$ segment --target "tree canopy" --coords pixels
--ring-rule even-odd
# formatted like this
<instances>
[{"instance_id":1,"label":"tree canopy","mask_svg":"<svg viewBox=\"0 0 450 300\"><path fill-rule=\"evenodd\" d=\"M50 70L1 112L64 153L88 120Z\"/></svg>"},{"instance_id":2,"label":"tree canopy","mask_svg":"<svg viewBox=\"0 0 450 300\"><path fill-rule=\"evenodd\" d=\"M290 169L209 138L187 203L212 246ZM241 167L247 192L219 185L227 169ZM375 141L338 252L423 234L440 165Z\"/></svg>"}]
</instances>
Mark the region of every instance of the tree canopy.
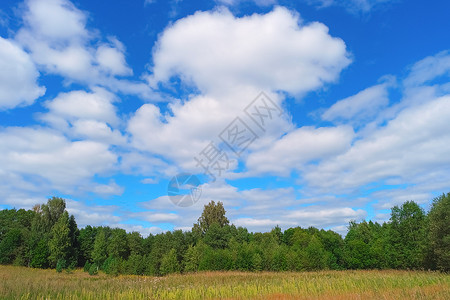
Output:
<instances>
[{"instance_id":1,"label":"tree canopy","mask_svg":"<svg viewBox=\"0 0 450 300\"><path fill-rule=\"evenodd\" d=\"M176 230L143 237L137 232L126 233L125 229L87 226L79 230L74 216L67 213L65 199L53 197L45 204L37 205L31 210L4 209L0 211L0 264L11 264L41 268L56 267L60 272L62 268L82 267L94 276L100 269L109 275L132 274L163 275L173 273L209 270L276 271L293 271L335 269L431 269L450 272L450 193L435 198L428 214L415 202L408 201L391 209L390 221L380 224L372 221L350 222L345 238L331 230L295 227L283 230L278 225L269 232L249 232L246 228L230 225L223 203L212 201L205 206L201 215L191 231Z\"/></svg>"}]
</instances>

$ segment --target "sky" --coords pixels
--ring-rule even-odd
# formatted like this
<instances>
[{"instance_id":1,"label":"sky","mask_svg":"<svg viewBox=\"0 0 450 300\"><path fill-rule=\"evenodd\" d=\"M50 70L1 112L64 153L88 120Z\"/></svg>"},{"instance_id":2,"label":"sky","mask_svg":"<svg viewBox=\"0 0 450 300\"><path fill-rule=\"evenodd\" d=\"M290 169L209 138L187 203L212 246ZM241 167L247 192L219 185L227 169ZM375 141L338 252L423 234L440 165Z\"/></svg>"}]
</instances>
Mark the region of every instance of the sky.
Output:
<instances>
[{"instance_id":1,"label":"sky","mask_svg":"<svg viewBox=\"0 0 450 300\"><path fill-rule=\"evenodd\" d=\"M0 4L0 208L31 208L53 196L65 197L69 213L74 214L80 228L87 225L119 227L146 235L171 230L189 230L209 201L223 201L230 222L254 232L265 232L278 225L283 229L298 226L331 229L345 235L350 220L388 221L391 207L412 199L428 211L433 198L450 190L450 2L443 0L420 1L416 0L219 0L215 1L177 0L114 0L110 1L66 0L2 0Z\"/></svg>"}]
</instances>

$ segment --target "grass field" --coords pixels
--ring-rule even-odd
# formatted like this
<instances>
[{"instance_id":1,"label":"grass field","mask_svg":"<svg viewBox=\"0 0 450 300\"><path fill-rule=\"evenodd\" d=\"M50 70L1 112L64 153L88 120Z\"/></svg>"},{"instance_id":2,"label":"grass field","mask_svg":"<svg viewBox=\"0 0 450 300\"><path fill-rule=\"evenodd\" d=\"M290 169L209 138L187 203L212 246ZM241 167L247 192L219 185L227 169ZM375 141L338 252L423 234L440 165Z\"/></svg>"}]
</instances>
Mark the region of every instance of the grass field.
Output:
<instances>
[{"instance_id":1,"label":"grass field","mask_svg":"<svg viewBox=\"0 0 450 300\"><path fill-rule=\"evenodd\" d=\"M72 273L57 273L53 270L45 270L6 266L0 266L0 299L206 299L347 299L450 299L450 275L433 272L383 271L330 271L295 273L274 273L210 272L162 277L127 276L112 277L102 274L92 277L78 269Z\"/></svg>"}]
</instances>

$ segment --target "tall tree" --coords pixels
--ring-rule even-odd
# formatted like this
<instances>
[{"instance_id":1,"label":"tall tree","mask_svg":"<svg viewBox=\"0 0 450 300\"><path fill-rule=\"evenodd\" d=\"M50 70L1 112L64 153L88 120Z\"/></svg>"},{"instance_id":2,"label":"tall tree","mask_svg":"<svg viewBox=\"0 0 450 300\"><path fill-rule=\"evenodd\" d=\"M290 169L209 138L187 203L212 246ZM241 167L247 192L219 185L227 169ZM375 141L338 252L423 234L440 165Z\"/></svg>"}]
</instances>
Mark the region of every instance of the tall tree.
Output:
<instances>
[{"instance_id":1,"label":"tall tree","mask_svg":"<svg viewBox=\"0 0 450 300\"><path fill-rule=\"evenodd\" d=\"M426 235L427 219L424 211L418 204L413 201L407 201L399 207L395 206L391 209L390 228L389 238L392 246L391 252L391 256L393 259L392 266L396 268L409 269L416 269L422 267L426 251Z\"/></svg>"},{"instance_id":2,"label":"tall tree","mask_svg":"<svg viewBox=\"0 0 450 300\"><path fill-rule=\"evenodd\" d=\"M180 271L180 266L178 261L177 258L176 250L172 248L169 252L164 255L161 262L160 273L163 275L165 275L178 272Z\"/></svg>"},{"instance_id":3,"label":"tall tree","mask_svg":"<svg viewBox=\"0 0 450 300\"><path fill-rule=\"evenodd\" d=\"M120 258L125 259L129 256L129 251L126 231L123 229L117 228L113 228L115 229L112 229L110 238L108 244L108 255L115 258Z\"/></svg>"},{"instance_id":4,"label":"tall tree","mask_svg":"<svg viewBox=\"0 0 450 300\"><path fill-rule=\"evenodd\" d=\"M95 238L94 245L91 255L93 261L97 266L101 266L107 258L107 247L108 243L107 242L106 229L104 228L100 228Z\"/></svg>"},{"instance_id":5,"label":"tall tree","mask_svg":"<svg viewBox=\"0 0 450 300\"><path fill-rule=\"evenodd\" d=\"M448 272L450 271L450 193L446 193L434 199L429 214L429 237L431 250L434 255L436 265L438 269Z\"/></svg>"},{"instance_id":6,"label":"tall tree","mask_svg":"<svg viewBox=\"0 0 450 300\"><path fill-rule=\"evenodd\" d=\"M225 214L226 214L223 204L220 200L217 204L213 201L204 206L202 214L198 220L198 224L194 224L194 229L200 230L204 234L209 229L211 225L215 223L222 227L229 224L229 221Z\"/></svg>"},{"instance_id":7,"label":"tall tree","mask_svg":"<svg viewBox=\"0 0 450 300\"><path fill-rule=\"evenodd\" d=\"M69 223L69 216L67 212L68 211L64 211L55 224L52 228L51 233L51 237L49 241L49 250L50 254L49 256L49 260L52 266L56 266L58 260L67 260L70 254L69 251L71 247L71 243Z\"/></svg>"},{"instance_id":8,"label":"tall tree","mask_svg":"<svg viewBox=\"0 0 450 300\"><path fill-rule=\"evenodd\" d=\"M79 233L78 241L79 245L79 265L84 266L87 261L92 261L92 257L91 255L93 251L96 235L99 229L98 227L93 227L89 225L85 226L87 227L81 229Z\"/></svg>"},{"instance_id":9,"label":"tall tree","mask_svg":"<svg viewBox=\"0 0 450 300\"><path fill-rule=\"evenodd\" d=\"M60 217L64 212L66 208L66 204L64 199L57 197L53 197L49 199L48 198L47 204L42 204L40 207L40 212L42 216L43 220L43 223L46 228L47 231L50 231L54 224L58 221Z\"/></svg>"}]
</instances>

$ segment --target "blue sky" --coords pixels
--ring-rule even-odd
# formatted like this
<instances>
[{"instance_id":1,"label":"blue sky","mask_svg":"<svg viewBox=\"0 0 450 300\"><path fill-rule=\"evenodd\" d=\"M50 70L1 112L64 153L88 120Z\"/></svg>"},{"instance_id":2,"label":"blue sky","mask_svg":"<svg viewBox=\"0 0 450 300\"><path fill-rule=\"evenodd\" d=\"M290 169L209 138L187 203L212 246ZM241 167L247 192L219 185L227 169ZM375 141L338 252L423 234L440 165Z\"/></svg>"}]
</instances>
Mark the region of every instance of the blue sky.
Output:
<instances>
[{"instance_id":1,"label":"blue sky","mask_svg":"<svg viewBox=\"0 0 450 300\"><path fill-rule=\"evenodd\" d=\"M285 229L292 226L330 228L344 234L349 220L388 220L390 207L412 199L428 209L432 197L450 190L450 57L448 1L364 0L306 0L302 1L250 0L194 1L178 0L88 1L48 0L6 1L0 3L0 208L30 208L54 195L66 198L69 212L75 215L79 225L108 225L146 234L175 229L190 229L209 200L222 201L232 222L255 231L266 231L278 225ZM201 195L192 206L176 206L168 195L168 182L179 173L195 174L200 180Z\"/></svg>"}]
</instances>

